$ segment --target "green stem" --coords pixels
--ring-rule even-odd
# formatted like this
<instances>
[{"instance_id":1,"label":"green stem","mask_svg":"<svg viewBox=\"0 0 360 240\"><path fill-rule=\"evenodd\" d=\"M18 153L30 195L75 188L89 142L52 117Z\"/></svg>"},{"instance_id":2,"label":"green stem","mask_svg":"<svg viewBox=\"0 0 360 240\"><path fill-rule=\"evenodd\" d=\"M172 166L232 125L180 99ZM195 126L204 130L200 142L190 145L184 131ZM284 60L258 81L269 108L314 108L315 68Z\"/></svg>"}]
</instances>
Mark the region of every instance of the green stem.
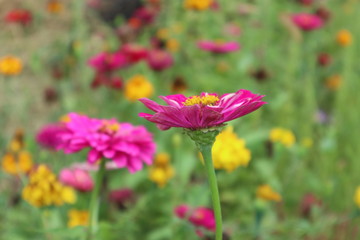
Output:
<instances>
[{"instance_id":1,"label":"green stem","mask_svg":"<svg viewBox=\"0 0 360 240\"><path fill-rule=\"evenodd\" d=\"M214 166L213 165L211 148L212 150L212 144L201 146L200 150L203 156L205 164L208 177L208 179L210 187L213 206L214 213L216 222L216 240L222 240L222 224L221 207L217 182Z\"/></svg>"},{"instance_id":2,"label":"green stem","mask_svg":"<svg viewBox=\"0 0 360 240\"><path fill-rule=\"evenodd\" d=\"M93 239L94 235L96 232L98 228L98 217L99 213L100 197L100 190L102 183L105 170L105 163L106 163L105 159L102 159L100 163L99 169L97 173L96 178L95 187L91 195L89 211L90 213L90 219L88 231L88 238L86 239L90 240Z\"/></svg>"}]
</instances>

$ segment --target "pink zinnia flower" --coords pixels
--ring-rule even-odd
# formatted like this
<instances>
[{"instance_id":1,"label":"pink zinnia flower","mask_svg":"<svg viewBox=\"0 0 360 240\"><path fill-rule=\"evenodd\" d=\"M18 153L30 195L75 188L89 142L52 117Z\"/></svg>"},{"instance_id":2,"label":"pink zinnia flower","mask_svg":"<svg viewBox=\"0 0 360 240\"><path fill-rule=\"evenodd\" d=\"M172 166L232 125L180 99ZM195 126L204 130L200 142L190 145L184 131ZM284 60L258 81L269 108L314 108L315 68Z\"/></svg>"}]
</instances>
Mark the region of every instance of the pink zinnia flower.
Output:
<instances>
[{"instance_id":1,"label":"pink zinnia flower","mask_svg":"<svg viewBox=\"0 0 360 240\"><path fill-rule=\"evenodd\" d=\"M102 52L93 57L89 59L88 64L95 69L100 72L110 72L121 68L127 66L128 62L126 57L123 53L119 52L111 53L106 52Z\"/></svg>"},{"instance_id":2,"label":"pink zinnia flower","mask_svg":"<svg viewBox=\"0 0 360 240\"><path fill-rule=\"evenodd\" d=\"M63 169L60 173L59 177L61 182L74 188L80 191L85 192L91 191L93 188L93 181L90 175L87 171L79 169Z\"/></svg>"},{"instance_id":3,"label":"pink zinnia flower","mask_svg":"<svg viewBox=\"0 0 360 240\"><path fill-rule=\"evenodd\" d=\"M235 42L234 42L213 41L203 40L198 42L198 47L201 49L215 53L227 53L236 51L240 49L240 47L239 43Z\"/></svg>"},{"instance_id":4,"label":"pink zinnia flower","mask_svg":"<svg viewBox=\"0 0 360 240\"><path fill-rule=\"evenodd\" d=\"M65 132L66 132L66 130L65 126L61 124L56 123L54 124L50 124L45 126L40 129L36 136L36 140L39 145L50 150L56 150L61 143L61 140L60 135Z\"/></svg>"},{"instance_id":5,"label":"pink zinnia flower","mask_svg":"<svg viewBox=\"0 0 360 240\"><path fill-rule=\"evenodd\" d=\"M128 188L121 188L123 189L114 190L109 193L108 197L109 201L115 204L120 209L125 209L131 204L136 202L136 196L133 190Z\"/></svg>"},{"instance_id":6,"label":"pink zinnia flower","mask_svg":"<svg viewBox=\"0 0 360 240\"><path fill-rule=\"evenodd\" d=\"M190 208L188 205L184 204L177 206L174 210L175 215L180 218L183 219L189 214Z\"/></svg>"},{"instance_id":7,"label":"pink zinnia flower","mask_svg":"<svg viewBox=\"0 0 360 240\"><path fill-rule=\"evenodd\" d=\"M309 31L317 29L322 27L324 22L323 21L321 18L316 15L312 14L304 13L301 13L297 14L293 14L291 17L291 18L293 22L296 26L304 31Z\"/></svg>"},{"instance_id":8,"label":"pink zinnia flower","mask_svg":"<svg viewBox=\"0 0 360 240\"><path fill-rule=\"evenodd\" d=\"M173 64L173 59L171 55L171 54L164 50L156 49L148 51L147 62L150 68L156 71L161 71L172 66Z\"/></svg>"},{"instance_id":9,"label":"pink zinnia flower","mask_svg":"<svg viewBox=\"0 0 360 240\"><path fill-rule=\"evenodd\" d=\"M240 117L250 113L262 106L265 102L261 101L264 96L251 93L250 91L241 89L235 93L230 93L222 95L205 93L203 93L199 96L184 97L184 95L180 94L165 96L160 96L168 105L164 106L146 98L138 99L147 107L156 113L152 115L147 113L140 113L139 116L144 118L149 121L156 123L159 129L166 130L172 127L179 127L193 130L206 128L223 125L226 122Z\"/></svg>"},{"instance_id":10,"label":"pink zinnia flower","mask_svg":"<svg viewBox=\"0 0 360 240\"><path fill-rule=\"evenodd\" d=\"M199 207L194 210L189 218L189 221L193 224L198 227L203 227L208 230L211 231L215 231L216 226L214 214L212 209L207 208L203 207Z\"/></svg>"},{"instance_id":11,"label":"pink zinnia flower","mask_svg":"<svg viewBox=\"0 0 360 240\"><path fill-rule=\"evenodd\" d=\"M146 59L147 55L147 49L137 44L129 43L127 43L122 46L120 50L127 58L128 62L132 64L135 63L139 62L141 60Z\"/></svg>"},{"instance_id":12,"label":"pink zinnia flower","mask_svg":"<svg viewBox=\"0 0 360 240\"><path fill-rule=\"evenodd\" d=\"M68 113L69 121L65 123L67 131L61 135L62 144L57 148L65 150L63 151L68 154L76 152L86 148L90 148L87 159L89 163L93 164L102 158L112 159L118 168L122 168L126 167L132 173L141 170L143 167L143 163L152 164L153 156L155 152L155 145L151 133L147 131L145 127L139 126L135 127L129 123L120 123L113 119L109 120L105 119L100 119L90 118L84 115L80 115L76 113Z\"/></svg>"}]
</instances>

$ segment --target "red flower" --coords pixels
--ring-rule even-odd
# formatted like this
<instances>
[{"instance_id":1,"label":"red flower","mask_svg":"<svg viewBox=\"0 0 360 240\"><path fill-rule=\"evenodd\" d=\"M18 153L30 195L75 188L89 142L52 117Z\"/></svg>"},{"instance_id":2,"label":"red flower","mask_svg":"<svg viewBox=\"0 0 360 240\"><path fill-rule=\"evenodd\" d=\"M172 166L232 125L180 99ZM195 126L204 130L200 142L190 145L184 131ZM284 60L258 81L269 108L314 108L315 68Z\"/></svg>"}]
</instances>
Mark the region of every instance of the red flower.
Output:
<instances>
[{"instance_id":1,"label":"red flower","mask_svg":"<svg viewBox=\"0 0 360 240\"><path fill-rule=\"evenodd\" d=\"M7 13L5 17L5 21L9 23L18 23L24 25L25 25L29 24L32 20L32 16L31 12L25 9L14 9Z\"/></svg>"}]
</instances>

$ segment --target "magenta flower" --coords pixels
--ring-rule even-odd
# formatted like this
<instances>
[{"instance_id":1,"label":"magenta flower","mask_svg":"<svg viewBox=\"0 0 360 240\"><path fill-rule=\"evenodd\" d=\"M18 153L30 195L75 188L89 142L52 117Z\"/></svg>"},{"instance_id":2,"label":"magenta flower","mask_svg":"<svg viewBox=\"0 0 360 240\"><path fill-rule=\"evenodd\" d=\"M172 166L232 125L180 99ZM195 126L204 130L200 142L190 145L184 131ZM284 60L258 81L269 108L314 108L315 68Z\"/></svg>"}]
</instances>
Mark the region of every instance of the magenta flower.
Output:
<instances>
[{"instance_id":1,"label":"magenta flower","mask_svg":"<svg viewBox=\"0 0 360 240\"><path fill-rule=\"evenodd\" d=\"M240 47L239 43L235 42L231 42L215 41L203 40L198 42L198 47L203 50L208 51L219 54L223 53L227 53L236 51L240 49Z\"/></svg>"},{"instance_id":2,"label":"magenta flower","mask_svg":"<svg viewBox=\"0 0 360 240\"><path fill-rule=\"evenodd\" d=\"M61 134L67 131L66 130L65 126L61 124L56 123L54 124L50 124L45 126L40 129L36 136L36 140L39 145L50 150L56 150L61 143L60 134Z\"/></svg>"},{"instance_id":3,"label":"magenta flower","mask_svg":"<svg viewBox=\"0 0 360 240\"><path fill-rule=\"evenodd\" d=\"M153 115L146 113L140 113L139 116L144 118L149 121L156 123L159 129L166 130L172 127L180 127L194 130L207 128L222 125L226 122L238 118L254 111L266 103L260 100L265 96L251 93L250 91L241 89L235 93L230 93L222 95L215 94L203 93L199 96L184 97L184 95L180 94L165 96L160 96L168 105L164 106L145 98L139 99L146 107L155 112Z\"/></svg>"},{"instance_id":4,"label":"magenta flower","mask_svg":"<svg viewBox=\"0 0 360 240\"><path fill-rule=\"evenodd\" d=\"M199 207L194 210L189 218L189 221L194 225L198 227L202 227L210 231L215 231L216 226L214 214L212 209L207 208L203 207Z\"/></svg>"},{"instance_id":5,"label":"magenta flower","mask_svg":"<svg viewBox=\"0 0 360 240\"><path fill-rule=\"evenodd\" d=\"M188 205L184 204L177 206L174 210L175 215L180 218L183 219L189 214L190 208Z\"/></svg>"},{"instance_id":6,"label":"magenta flower","mask_svg":"<svg viewBox=\"0 0 360 240\"><path fill-rule=\"evenodd\" d=\"M147 55L147 49L137 44L131 43L127 43L122 46L120 50L126 57L129 63L134 64L132 63L136 63L144 59L146 59Z\"/></svg>"},{"instance_id":7,"label":"magenta flower","mask_svg":"<svg viewBox=\"0 0 360 240\"><path fill-rule=\"evenodd\" d=\"M82 192L87 192L92 190L94 185L92 179L90 175L87 171L79 169L63 169L60 173L59 177L61 182L74 188Z\"/></svg>"},{"instance_id":8,"label":"magenta flower","mask_svg":"<svg viewBox=\"0 0 360 240\"><path fill-rule=\"evenodd\" d=\"M123 210L127 208L130 205L136 202L136 196L135 192L131 189L127 188L121 188L123 189L119 189L111 191L108 195L108 197L109 201L115 204L118 208Z\"/></svg>"},{"instance_id":9,"label":"magenta flower","mask_svg":"<svg viewBox=\"0 0 360 240\"><path fill-rule=\"evenodd\" d=\"M304 13L300 13L298 14L293 14L291 17L292 20L295 25L299 28L304 31L309 31L317 29L322 27L324 23L322 19L318 16L313 14Z\"/></svg>"},{"instance_id":10,"label":"magenta flower","mask_svg":"<svg viewBox=\"0 0 360 240\"><path fill-rule=\"evenodd\" d=\"M156 71L161 71L172 66L173 64L173 59L171 55L171 54L164 50L156 49L152 50L151 49L148 53L147 60L148 66L152 69Z\"/></svg>"},{"instance_id":11,"label":"magenta flower","mask_svg":"<svg viewBox=\"0 0 360 240\"><path fill-rule=\"evenodd\" d=\"M120 52L110 53L106 52L102 52L93 57L89 59L88 64L92 67L99 72L110 72L119 69L128 65L127 59L125 55L124 54Z\"/></svg>"},{"instance_id":12,"label":"magenta flower","mask_svg":"<svg viewBox=\"0 0 360 240\"><path fill-rule=\"evenodd\" d=\"M136 127L128 123L120 123L113 119L109 120L105 119L96 119L90 118L84 115L80 115L75 113L68 114L70 120L65 123L67 131L60 135L62 142L58 149L63 149L65 153L70 154L86 148L90 148L87 159L89 163L93 164L102 158L112 159L118 168L127 168L132 173L141 170L143 167L143 163L152 164L153 156L155 152L155 145L151 133L147 131L145 127L141 126Z\"/></svg>"}]
</instances>

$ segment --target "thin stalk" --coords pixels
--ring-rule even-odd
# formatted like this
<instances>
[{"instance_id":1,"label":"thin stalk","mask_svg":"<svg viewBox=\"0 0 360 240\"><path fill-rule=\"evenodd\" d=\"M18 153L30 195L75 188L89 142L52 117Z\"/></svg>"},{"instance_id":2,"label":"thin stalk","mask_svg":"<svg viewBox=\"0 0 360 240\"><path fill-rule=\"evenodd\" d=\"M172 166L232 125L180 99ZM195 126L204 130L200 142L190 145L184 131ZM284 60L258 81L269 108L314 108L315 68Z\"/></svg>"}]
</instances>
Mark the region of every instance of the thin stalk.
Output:
<instances>
[{"instance_id":1,"label":"thin stalk","mask_svg":"<svg viewBox=\"0 0 360 240\"><path fill-rule=\"evenodd\" d=\"M213 206L214 213L216 222L216 240L222 240L222 222L221 207L218 188L217 184L217 180L214 167L213 165L211 149L212 149L212 144L210 145L202 146L200 150L203 156L207 173L210 187Z\"/></svg>"},{"instance_id":2,"label":"thin stalk","mask_svg":"<svg viewBox=\"0 0 360 240\"><path fill-rule=\"evenodd\" d=\"M94 235L96 232L98 228L98 217L99 213L100 197L100 189L102 184L105 171L105 163L106 163L105 159L102 159L100 163L99 169L96 176L95 187L91 195L89 211L90 213L90 219L88 231L88 238L86 239L90 240L93 239Z\"/></svg>"}]
</instances>

